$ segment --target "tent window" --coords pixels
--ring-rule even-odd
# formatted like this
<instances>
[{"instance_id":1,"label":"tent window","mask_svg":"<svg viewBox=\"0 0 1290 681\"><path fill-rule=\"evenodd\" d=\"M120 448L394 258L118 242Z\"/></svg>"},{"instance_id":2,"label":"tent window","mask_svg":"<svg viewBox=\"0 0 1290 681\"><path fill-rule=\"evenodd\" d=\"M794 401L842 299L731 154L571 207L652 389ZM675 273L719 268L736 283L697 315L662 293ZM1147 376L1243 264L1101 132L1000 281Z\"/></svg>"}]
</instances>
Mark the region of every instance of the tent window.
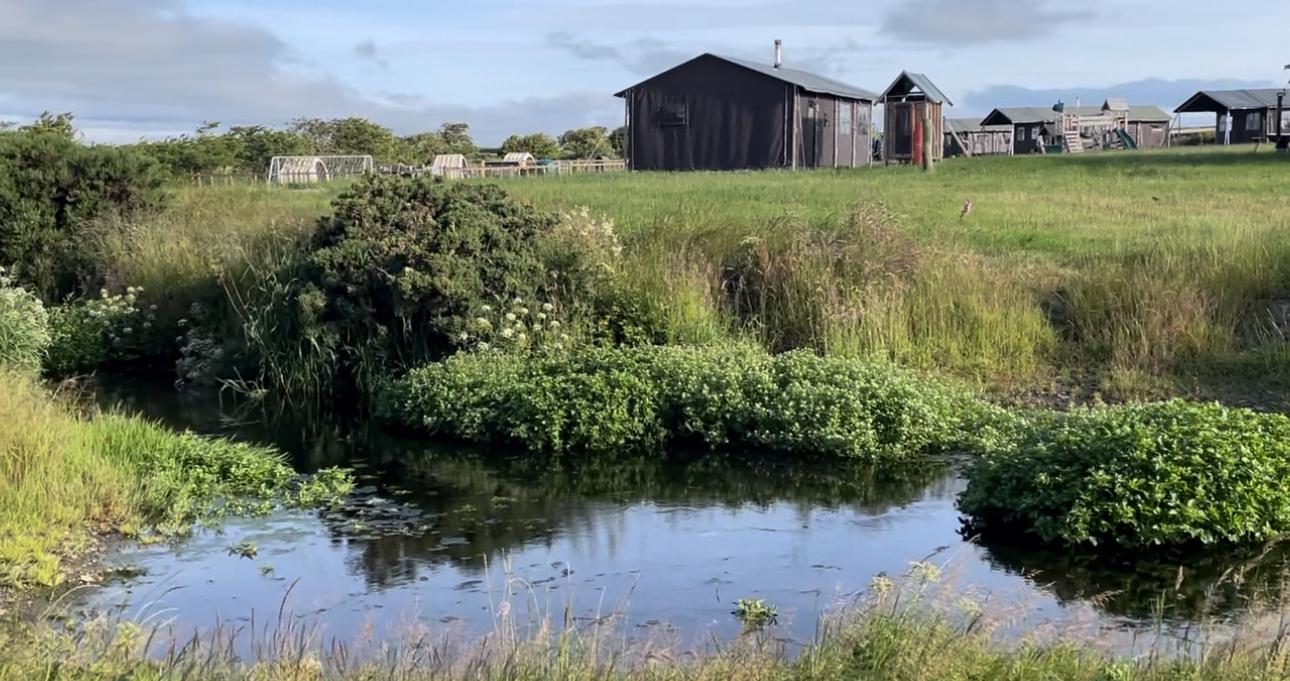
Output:
<instances>
[{"instance_id":1,"label":"tent window","mask_svg":"<svg viewBox=\"0 0 1290 681\"><path fill-rule=\"evenodd\" d=\"M688 125L688 109L687 104L683 98L675 97L669 97L664 99L660 106L657 118L659 127L683 127Z\"/></svg>"},{"instance_id":2,"label":"tent window","mask_svg":"<svg viewBox=\"0 0 1290 681\"><path fill-rule=\"evenodd\" d=\"M852 105L848 102L842 104L839 111L839 117L838 128L839 136L850 136L852 133Z\"/></svg>"}]
</instances>

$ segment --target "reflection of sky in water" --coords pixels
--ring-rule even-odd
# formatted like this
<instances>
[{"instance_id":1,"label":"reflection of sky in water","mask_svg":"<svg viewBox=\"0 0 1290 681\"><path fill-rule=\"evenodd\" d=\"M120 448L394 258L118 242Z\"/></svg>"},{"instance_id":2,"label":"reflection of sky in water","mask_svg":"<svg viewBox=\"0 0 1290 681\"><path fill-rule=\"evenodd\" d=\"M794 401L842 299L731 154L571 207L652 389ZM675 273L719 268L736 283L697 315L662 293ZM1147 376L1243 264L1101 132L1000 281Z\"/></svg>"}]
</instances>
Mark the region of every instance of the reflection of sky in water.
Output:
<instances>
[{"instance_id":1,"label":"reflection of sky in water","mask_svg":"<svg viewBox=\"0 0 1290 681\"><path fill-rule=\"evenodd\" d=\"M284 423L227 429L216 404L174 399L172 392L141 384L107 398L184 428L276 442L305 467L356 463L362 490L343 512L286 512L259 519L231 519L218 531L204 531L176 546L124 547L112 562L146 569L144 577L78 592L78 607L170 623L183 636L221 621L233 626L274 621L284 600L290 616L319 628L324 638L352 642L371 630L392 636L414 623L484 633L497 624L489 608L503 601L509 574L515 620L562 619L566 605L580 622L614 613L640 637L671 631L686 645L740 631L731 609L737 598L762 598L778 606L783 633L799 642L812 639L820 615L836 609L882 572L897 578L920 558L946 565L941 591L952 603L960 589L1028 614L1011 627L1020 634L1041 629L1044 622L1146 632L1155 628L1161 596L1178 582L1178 561L1048 550L1025 544L981 546L963 541L953 500L963 487L953 470L940 467L891 474L830 464L820 467L711 456L682 464L643 459L562 464L435 451L424 444L379 437L355 437L339 428L319 433ZM1164 600L1166 628L1184 629L1203 610L1209 616L1235 613L1263 590L1275 596L1282 579L1285 551L1257 558L1225 552L1186 556L1183 591ZM254 541L259 554L251 560L230 555L229 546ZM1232 569L1242 573L1242 587L1208 588Z\"/></svg>"},{"instance_id":2,"label":"reflection of sky in water","mask_svg":"<svg viewBox=\"0 0 1290 681\"><path fill-rule=\"evenodd\" d=\"M1056 603L981 559L981 549L960 540L952 500L958 486L944 479L925 494L876 513L843 506L831 509L784 502L733 507L701 504L567 500L556 509L577 521L556 526L484 557L463 554L472 545L469 536L447 536L427 544L419 537L346 538L314 514L290 513L263 519L229 521L220 533L207 532L177 547L156 546L127 549L114 560L146 568L147 574L135 581L103 587L88 600L95 606L122 605L130 617L152 614L174 621L182 633L220 620L242 624L274 617L289 586L288 611L322 624L326 636L351 641L369 625L380 631L405 624L412 618L425 623L452 622L482 632L493 627L488 600L500 601L507 570L517 593L511 610L521 619L548 613L558 620L566 604L573 604L573 615L586 618L621 612L630 626L665 623L678 628L684 641L701 641L707 634L734 635L740 628L730 613L734 599L760 597L778 605L787 632L796 640L809 640L820 615L838 606L880 572L902 574L910 563L946 547L934 560L952 562L952 579L1026 597L1056 614ZM230 555L226 547L248 540L258 545L258 555L252 560ZM545 526L553 519L533 517Z\"/></svg>"}]
</instances>

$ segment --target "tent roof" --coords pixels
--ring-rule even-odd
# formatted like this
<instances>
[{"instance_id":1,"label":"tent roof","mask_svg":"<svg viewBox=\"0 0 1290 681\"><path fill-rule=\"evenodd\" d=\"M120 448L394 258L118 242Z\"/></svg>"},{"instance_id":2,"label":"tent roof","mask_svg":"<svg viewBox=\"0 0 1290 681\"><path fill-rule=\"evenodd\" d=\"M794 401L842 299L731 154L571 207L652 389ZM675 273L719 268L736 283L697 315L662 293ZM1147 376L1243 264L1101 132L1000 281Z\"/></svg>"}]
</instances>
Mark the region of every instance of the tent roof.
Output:
<instances>
[{"instance_id":1,"label":"tent roof","mask_svg":"<svg viewBox=\"0 0 1290 681\"><path fill-rule=\"evenodd\" d=\"M1194 95L1175 110L1176 113L1212 112L1220 113L1232 110L1243 110L1271 108L1276 106L1277 94L1284 91L1278 88L1268 88L1266 89L1219 90L1203 90Z\"/></svg>"},{"instance_id":2,"label":"tent roof","mask_svg":"<svg viewBox=\"0 0 1290 681\"><path fill-rule=\"evenodd\" d=\"M810 92L833 95L844 98L872 102L879 97L873 92L836 80L804 71L782 66L776 69L774 66L737 58L709 53L705 53L672 68L660 73L632 86L637 87L671 71L681 68L699 59L710 58L721 60L783 82L794 85ZM614 94L620 97L625 96L627 89Z\"/></svg>"},{"instance_id":3,"label":"tent roof","mask_svg":"<svg viewBox=\"0 0 1290 681\"><path fill-rule=\"evenodd\" d=\"M946 103L953 107L953 104L925 74L903 71L891 85L882 93L882 98L886 100L889 96L900 97L907 95L916 90L924 94L928 100L939 103Z\"/></svg>"}]
</instances>

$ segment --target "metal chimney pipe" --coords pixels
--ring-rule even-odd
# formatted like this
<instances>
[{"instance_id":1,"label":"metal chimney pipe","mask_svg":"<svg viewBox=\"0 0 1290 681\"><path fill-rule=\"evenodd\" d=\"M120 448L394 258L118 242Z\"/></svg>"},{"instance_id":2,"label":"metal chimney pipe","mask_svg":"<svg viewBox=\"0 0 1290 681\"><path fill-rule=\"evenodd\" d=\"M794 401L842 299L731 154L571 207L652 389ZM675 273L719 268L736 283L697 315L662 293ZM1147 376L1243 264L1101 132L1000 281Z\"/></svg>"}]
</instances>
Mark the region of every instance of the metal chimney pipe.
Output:
<instances>
[{"instance_id":1,"label":"metal chimney pipe","mask_svg":"<svg viewBox=\"0 0 1290 681\"><path fill-rule=\"evenodd\" d=\"M782 65L782 47L783 41L777 38L774 42L774 60L773 67L778 70Z\"/></svg>"}]
</instances>

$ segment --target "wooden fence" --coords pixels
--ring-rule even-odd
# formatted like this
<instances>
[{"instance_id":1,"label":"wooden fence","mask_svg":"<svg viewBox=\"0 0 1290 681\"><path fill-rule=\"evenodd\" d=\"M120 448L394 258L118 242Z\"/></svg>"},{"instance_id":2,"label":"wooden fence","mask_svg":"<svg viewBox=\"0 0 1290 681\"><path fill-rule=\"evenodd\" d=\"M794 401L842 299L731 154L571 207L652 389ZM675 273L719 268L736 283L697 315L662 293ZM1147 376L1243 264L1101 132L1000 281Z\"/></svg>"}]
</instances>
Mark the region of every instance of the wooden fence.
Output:
<instances>
[{"instance_id":1,"label":"wooden fence","mask_svg":"<svg viewBox=\"0 0 1290 681\"><path fill-rule=\"evenodd\" d=\"M523 165L477 164L454 168L433 168L428 165L400 165L379 166L373 170L378 174L413 176L440 176L446 179L505 178L540 176L552 176L594 173L623 172L627 170L626 161L620 160L565 160L542 164ZM268 176L260 173L209 173L190 175L190 183L199 186L228 186L241 184L268 182ZM319 181L315 177L312 182Z\"/></svg>"}]
</instances>

